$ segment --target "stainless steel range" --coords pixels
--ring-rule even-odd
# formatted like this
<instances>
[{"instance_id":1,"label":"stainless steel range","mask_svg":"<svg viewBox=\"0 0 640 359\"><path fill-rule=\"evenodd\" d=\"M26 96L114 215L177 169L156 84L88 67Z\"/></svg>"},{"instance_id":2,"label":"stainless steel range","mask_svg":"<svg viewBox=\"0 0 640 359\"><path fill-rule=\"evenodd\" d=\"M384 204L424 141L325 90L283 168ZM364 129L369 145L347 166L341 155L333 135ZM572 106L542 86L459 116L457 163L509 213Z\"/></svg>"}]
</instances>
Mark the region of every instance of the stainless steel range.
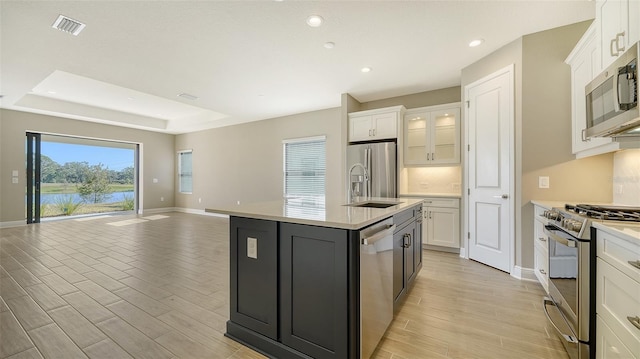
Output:
<instances>
[{"instance_id":1,"label":"stainless steel range","mask_svg":"<svg viewBox=\"0 0 640 359\"><path fill-rule=\"evenodd\" d=\"M544 298L543 307L549 320L562 339L563 344L572 359L580 359L595 358L595 292L596 250L595 231L592 231L591 224L596 221L625 221L640 222L640 208L634 207L589 205L585 204L571 205L567 204L564 208L554 208L543 213L549 222L545 226L545 233L548 237L549 263L549 297Z\"/></svg>"}]
</instances>

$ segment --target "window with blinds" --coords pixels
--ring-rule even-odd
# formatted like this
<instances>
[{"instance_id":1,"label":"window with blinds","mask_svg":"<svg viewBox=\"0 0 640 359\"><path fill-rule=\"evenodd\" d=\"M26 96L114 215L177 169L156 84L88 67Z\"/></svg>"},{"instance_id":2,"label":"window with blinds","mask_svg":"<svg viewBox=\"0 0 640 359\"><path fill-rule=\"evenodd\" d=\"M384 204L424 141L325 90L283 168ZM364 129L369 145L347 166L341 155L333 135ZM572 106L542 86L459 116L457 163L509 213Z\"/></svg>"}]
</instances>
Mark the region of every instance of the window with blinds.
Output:
<instances>
[{"instance_id":1,"label":"window with blinds","mask_svg":"<svg viewBox=\"0 0 640 359\"><path fill-rule=\"evenodd\" d=\"M284 153L284 194L285 198L311 198L315 199L324 198L325 194L326 150L325 148L326 138L322 136L320 137L314 137L283 141Z\"/></svg>"},{"instance_id":2,"label":"window with blinds","mask_svg":"<svg viewBox=\"0 0 640 359\"><path fill-rule=\"evenodd\" d=\"M179 193L191 194L193 189L192 176L193 178L192 159L192 149L187 151L182 151L178 152L178 164L179 186Z\"/></svg>"}]
</instances>

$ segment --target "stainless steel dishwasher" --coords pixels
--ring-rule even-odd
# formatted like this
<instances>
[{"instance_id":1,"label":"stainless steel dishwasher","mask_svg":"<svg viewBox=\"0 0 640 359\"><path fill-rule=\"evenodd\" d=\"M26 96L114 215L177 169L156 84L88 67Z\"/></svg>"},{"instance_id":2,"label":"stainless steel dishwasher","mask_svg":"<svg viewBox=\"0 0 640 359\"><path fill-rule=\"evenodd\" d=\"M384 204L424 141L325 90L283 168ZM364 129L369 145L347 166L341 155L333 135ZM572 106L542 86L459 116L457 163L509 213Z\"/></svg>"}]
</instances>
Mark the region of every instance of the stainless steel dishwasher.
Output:
<instances>
[{"instance_id":1,"label":"stainless steel dishwasher","mask_svg":"<svg viewBox=\"0 0 640 359\"><path fill-rule=\"evenodd\" d=\"M360 348L361 358L369 359L393 318L393 233L395 229L393 218L379 222L360 231Z\"/></svg>"}]
</instances>

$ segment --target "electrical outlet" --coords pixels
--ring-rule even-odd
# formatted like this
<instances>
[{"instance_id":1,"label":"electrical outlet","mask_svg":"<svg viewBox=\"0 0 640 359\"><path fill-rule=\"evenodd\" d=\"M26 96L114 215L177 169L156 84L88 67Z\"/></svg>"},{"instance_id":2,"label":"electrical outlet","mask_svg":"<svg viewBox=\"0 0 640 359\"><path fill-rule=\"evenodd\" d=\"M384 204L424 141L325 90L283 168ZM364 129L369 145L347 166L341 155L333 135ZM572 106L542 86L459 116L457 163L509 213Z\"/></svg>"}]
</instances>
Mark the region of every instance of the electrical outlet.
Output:
<instances>
[{"instance_id":1,"label":"electrical outlet","mask_svg":"<svg viewBox=\"0 0 640 359\"><path fill-rule=\"evenodd\" d=\"M461 184L459 183L453 183L452 186L453 191L458 192L460 192L461 188Z\"/></svg>"},{"instance_id":2,"label":"electrical outlet","mask_svg":"<svg viewBox=\"0 0 640 359\"><path fill-rule=\"evenodd\" d=\"M429 183L425 181L421 181L420 183L420 187L422 188L426 188L425 189L429 187Z\"/></svg>"},{"instance_id":3,"label":"electrical outlet","mask_svg":"<svg viewBox=\"0 0 640 359\"><path fill-rule=\"evenodd\" d=\"M623 194L623 186L622 184L619 184L615 185L615 194Z\"/></svg>"},{"instance_id":4,"label":"electrical outlet","mask_svg":"<svg viewBox=\"0 0 640 359\"><path fill-rule=\"evenodd\" d=\"M240 205L240 201L238 199L237 204L238 205Z\"/></svg>"},{"instance_id":5,"label":"electrical outlet","mask_svg":"<svg viewBox=\"0 0 640 359\"><path fill-rule=\"evenodd\" d=\"M198 198L198 203L201 203L202 202L202 198Z\"/></svg>"},{"instance_id":6,"label":"electrical outlet","mask_svg":"<svg viewBox=\"0 0 640 359\"><path fill-rule=\"evenodd\" d=\"M153 178L153 183L157 183L160 181L156 178Z\"/></svg>"},{"instance_id":7,"label":"electrical outlet","mask_svg":"<svg viewBox=\"0 0 640 359\"><path fill-rule=\"evenodd\" d=\"M543 189L547 189L550 188L550 180L548 176L539 176L539 188Z\"/></svg>"},{"instance_id":8,"label":"electrical outlet","mask_svg":"<svg viewBox=\"0 0 640 359\"><path fill-rule=\"evenodd\" d=\"M164 201L164 197L161 197L160 200L163 201Z\"/></svg>"}]
</instances>

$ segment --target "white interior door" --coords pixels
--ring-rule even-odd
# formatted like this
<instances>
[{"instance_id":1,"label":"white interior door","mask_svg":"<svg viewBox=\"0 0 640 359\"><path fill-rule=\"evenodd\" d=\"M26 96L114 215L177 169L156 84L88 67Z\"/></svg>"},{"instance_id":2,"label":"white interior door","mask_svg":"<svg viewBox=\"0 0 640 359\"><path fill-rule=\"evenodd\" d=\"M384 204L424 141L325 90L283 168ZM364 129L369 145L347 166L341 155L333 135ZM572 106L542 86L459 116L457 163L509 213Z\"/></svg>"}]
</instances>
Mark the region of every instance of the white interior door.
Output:
<instances>
[{"instance_id":1,"label":"white interior door","mask_svg":"<svg viewBox=\"0 0 640 359\"><path fill-rule=\"evenodd\" d=\"M514 224L512 193L513 172L514 136L513 126L514 120L513 65L465 87L465 99L467 103L467 121L466 131L468 147L468 194L467 219L469 234L468 252L469 258L510 273L512 267L513 249L513 232Z\"/></svg>"}]
</instances>

